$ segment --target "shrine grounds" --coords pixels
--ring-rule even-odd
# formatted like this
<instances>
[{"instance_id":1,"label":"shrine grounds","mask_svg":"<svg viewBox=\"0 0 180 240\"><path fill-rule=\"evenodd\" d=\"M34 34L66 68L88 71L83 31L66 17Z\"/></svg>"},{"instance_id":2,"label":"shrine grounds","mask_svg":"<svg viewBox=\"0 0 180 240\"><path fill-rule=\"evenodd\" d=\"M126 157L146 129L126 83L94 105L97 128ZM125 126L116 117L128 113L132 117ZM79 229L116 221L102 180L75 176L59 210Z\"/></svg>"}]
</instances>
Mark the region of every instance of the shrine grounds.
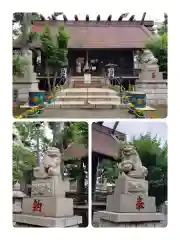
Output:
<instances>
[{"instance_id":1,"label":"shrine grounds","mask_svg":"<svg viewBox=\"0 0 180 240\"><path fill-rule=\"evenodd\" d=\"M39 114L39 118L83 118L87 119L88 118L134 118L134 116L128 113L127 109L86 109L88 110L82 109L49 109L47 108L40 116ZM161 105L163 106L156 106L156 111L152 112L154 116L155 114L156 118L166 118L167 116L167 106Z\"/></svg>"}]
</instances>

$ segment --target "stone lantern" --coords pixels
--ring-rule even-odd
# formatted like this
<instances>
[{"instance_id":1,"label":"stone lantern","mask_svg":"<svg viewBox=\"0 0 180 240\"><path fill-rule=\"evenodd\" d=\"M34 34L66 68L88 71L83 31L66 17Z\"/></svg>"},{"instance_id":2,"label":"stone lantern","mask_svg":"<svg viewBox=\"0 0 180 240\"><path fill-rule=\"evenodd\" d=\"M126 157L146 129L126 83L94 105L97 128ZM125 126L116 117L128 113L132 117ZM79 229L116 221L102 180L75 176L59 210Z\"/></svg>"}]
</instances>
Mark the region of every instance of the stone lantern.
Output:
<instances>
[{"instance_id":1,"label":"stone lantern","mask_svg":"<svg viewBox=\"0 0 180 240\"><path fill-rule=\"evenodd\" d=\"M25 194L21 191L20 190L20 184L17 182L13 187L13 213L21 213L22 211L22 202L24 197L27 197L26 194Z\"/></svg>"}]
</instances>

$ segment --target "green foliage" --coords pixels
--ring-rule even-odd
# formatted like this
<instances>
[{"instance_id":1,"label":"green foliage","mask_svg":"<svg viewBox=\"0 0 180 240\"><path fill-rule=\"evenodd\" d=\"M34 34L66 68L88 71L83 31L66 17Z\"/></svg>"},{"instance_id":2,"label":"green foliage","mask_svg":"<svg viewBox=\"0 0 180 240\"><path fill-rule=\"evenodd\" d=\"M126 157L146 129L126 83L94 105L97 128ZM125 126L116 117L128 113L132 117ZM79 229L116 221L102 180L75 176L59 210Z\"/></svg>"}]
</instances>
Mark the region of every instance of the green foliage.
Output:
<instances>
[{"instance_id":1,"label":"green foliage","mask_svg":"<svg viewBox=\"0 0 180 240\"><path fill-rule=\"evenodd\" d=\"M67 51L68 43L68 36L66 32L65 31L63 26L60 26L57 34L55 37L53 36L48 25L46 25L43 32L40 36L41 44L41 49L42 53L46 60L47 67L51 69L54 73L55 74L59 69L65 63L67 59L68 49Z\"/></svg>"},{"instance_id":2,"label":"green foliage","mask_svg":"<svg viewBox=\"0 0 180 240\"><path fill-rule=\"evenodd\" d=\"M164 19L163 23L158 29L158 33L159 35L163 35L163 34L168 32L168 17L167 13L164 13Z\"/></svg>"},{"instance_id":3,"label":"green foliage","mask_svg":"<svg viewBox=\"0 0 180 240\"><path fill-rule=\"evenodd\" d=\"M69 143L76 142L85 144L85 146L88 146L88 124L85 122L65 122L64 125L63 129L60 128L61 123L58 123L50 122L49 125L56 137L52 138L55 139L54 145L59 148L61 152L68 147ZM68 173L69 177L75 180L78 180L78 183L82 183L77 185L80 192L84 191L84 181L86 174L88 166L87 163L85 163L83 159L73 159L73 163L65 167Z\"/></svg>"},{"instance_id":4,"label":"green foliage","mask_svg":"<svg viewBox=\"0 0 180 240\"><path fill-rule=\"evenodd\" d=\"M14 124L15 126L18 130L21 137L21 140L24 146L28 148L32 151L36 151L37 132L38 131L39 133L40 147L40 151L42 152L46 150L51 140L49 139L45 136L44 127L44 123L40 122L40 126L38 129L40 130L37 130L37 125L35 125L39 122L15 122Z\"/></svg>"},{"instance_id":5,"label":"green foliage","mask_svg":"<svg viewBox=\"0 0 180 240\"><path fill-rule=\"evenodd\" d=\"M23 32L24 17L24 13L16 12L17 13L13 13L13 26L15 23L16 27L14 28L13 29L13 34L14 36L18 36L21 35L22 31ZM40 19L40 14L36 13L38 12L34 12L32 13L28 13L28 21L30 25L30 22L36 20L40 20L41 18ZM19 26L16 25L18 24Z\"/></svg>"},{"instance_id":6,"label":"green foliage","mask_svg":"<svg viewBox=\"0 0 180 240\"><path fill-rule=\"evenodd\" d=\"M76 141L80 143L83 143L87 148L88 146L88 123L86 122L74 122L76 123L72 123L72 127L74 132L76 132L76 134L74 136L74 141Z\"/></svg>"},{"instance_id":7,"label":"green foliage","mask_svg":"<svg viewBox=\"0 0 180 240\"><path fill-rule=\"evenodd\" d=\"M158 63L160 68L160 71L166 73L168 72L167 68L167 64L168 44L168 16L165 12L164 17L164 21L162 25L158 30L159 37L155 37L155 38L146 44L146 48L150 49L155 57L156 58L158 59Z\"/></svg>"},{"instance_id":8,"label":"green foliage","mask_svg":"<svg viewBox=\"0 0 180 240\"><path fill-rule=\"evenodd\" d=\"M16 76L23 76L26 70L28 65L28 61L26 57L17 55L13 56L13 75Z\"/></svg>"},{"instance_id":9,"label":"green foliage","mask_svg":"<svg viewBox=\"0 0 180 240\"><path fill-rule=\"evenodd\" d=\"M14 183L23 179L25 171L30 170L35 166L35 154L26 148L22 146L14 144L13 145L13 183Z\"/></svg>"},{"instance_id":10,"label":"green foliage","mask_svg":"<svg viewBox=\"0 0 180 240\"><path fill-rule=\"evenodd\" d=\"M167 63L168 45L168 38L167 33L165 33L159 37L157 37L152 40L148 43L147 42L146 48L150 49L155 57L156 58L158 59L158 62L160 69L161 72L166 72L167 74Z\"/></svg>"},{"instance_id":11,"label":"green foliage","mask_svg":"<svg viewBox=\"0 0 180 240\"><path fill-rule=\"evenodd\" d=\"M115 183L116 179L117 179L119 174L118 163L115 161L110 160L106 159L104 159L99 167L97 176L100 177L100 181L103 182L105 178L110 183Z\"/></svg>"},{"instance_id":12,"label":"green foliage","mask_svg":"<svg viewBox=\"0 0 180 240\"><path fill-rule=\"evenodd\" d=\"M37 128L35 123L33 122L16 122L13 124L19 132L19 136L21 140L22 144L22 145L16 143L18 142L13 142L13 182L19 181L25 179L26 179L26 177L25 173L33 168L35 164L36 147L37 137ZM44 132L44 125L42 122L39 129L40 153L42 153L47 147L50 141L45 135Z\"/></svg>"},{"instance_id":13,"label":"green foliage","mask_svg":"<svg viewBox=\"0 0 180 240\"><path fill-rule=\"evenodd\" d=\"M148 174L147 179L149 182L149 195L151 196L155 196L156 198L156 204L159 205L164 202L167 198L167 151L168 147L166 142L163 147L160 146L160 142L161 141L156 138L152 138L149 134L145 134L147 135L142 136L138 139L134 139L133 143L137 149L138 152L144 166L148 168Z\"/></svg>"}]
</instances>

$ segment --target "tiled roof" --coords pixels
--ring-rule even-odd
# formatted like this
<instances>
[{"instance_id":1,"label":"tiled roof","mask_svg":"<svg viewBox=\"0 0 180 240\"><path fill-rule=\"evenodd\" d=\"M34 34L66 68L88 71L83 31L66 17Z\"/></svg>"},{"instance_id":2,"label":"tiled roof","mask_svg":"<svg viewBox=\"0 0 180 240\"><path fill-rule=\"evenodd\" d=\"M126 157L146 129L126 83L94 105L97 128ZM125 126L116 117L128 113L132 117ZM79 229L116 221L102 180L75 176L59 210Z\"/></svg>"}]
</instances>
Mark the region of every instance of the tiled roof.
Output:
<instances>
[{"instance_id":1,"label":"tiled roof","mask_svg":"<svg viewBox=\"0 0 180 240\"><path fill-rule=\"evenodd\" d=\"M115 160L117 157L120 146L120 143L112 136L110 132L104 131L104 128L108 129L107 127L101 126L102 127L98 130L96 127L96 124L93 124L92 127L92 152L94 152L99 153L108 157L113 157ZM125 140L125 135L122 134L121 140Z\"/></svg>"},{"instance_id":2,"label":"tiled roof","mask_svg":"<svg viewBox=\"0 0 180 240\"><path fill-rule=\"evenodd\" d=\"M102 48L136 48L136 49L140 48L144 48L147 42L152 36L151 32L146 27L135 22L125 22L120 23L116 21L117 22L111 22L109 23L105 21L98 23L96 21L88 22L78 22L73 21L65 23L65 28L69 36L69 48L82 48L86 49L91 48L95 49ZM43 28L45 24L49 24L52 33L54 34L58 31L58 26L64 22L62 21L36 21L32 26L32 32L42 32ZM21 41L17 39L14 43L14 47L17 47L21 45ZM35 47L39 47L40 45L37 41L32 44Z\"/></svg>"}]
</instances>

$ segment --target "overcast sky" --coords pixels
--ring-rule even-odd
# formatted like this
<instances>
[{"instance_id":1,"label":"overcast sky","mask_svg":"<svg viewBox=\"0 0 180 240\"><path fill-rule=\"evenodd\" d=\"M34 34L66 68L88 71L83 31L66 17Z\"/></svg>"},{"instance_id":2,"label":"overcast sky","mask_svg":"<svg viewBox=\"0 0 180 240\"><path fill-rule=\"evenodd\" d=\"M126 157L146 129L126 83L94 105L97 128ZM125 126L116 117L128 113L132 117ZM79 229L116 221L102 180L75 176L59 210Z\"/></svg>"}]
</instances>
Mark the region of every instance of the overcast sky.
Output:
<instances>
[{"instance_id":1,"label":"overcast sky","mask_svg":"<svg viewBox=\"0 0 180 240\"><path fill-rule=\"evenodd\" d=\"M106 20L109 14L110 15L111 13L112 17L112 20L117 20L121 14L127 12L127 11L122 12L120 11L119 10L119 6L118 8L114 7L115 8L110 8L107 10L101 7L102 8L98 9L98 5L95 10L94 5L89 4L87 9L87 5L85 4L82 6L78 6L77 10L76 10L69 8L68 3L66 3L66 0L63 4L62 12L64 8L64 12L67 17L69 21L70 20L74 19L74 15L77 14L79 19L84 21L86 14L88 14L91 20L95 20L98 14L100 14L101 18L101 20ZM164 18L164 14L163 10L161 13L158 9L157 11L150 12L146 14L146 16L145 20L153 20L156 22L162 22ZM127 18L128 19L131 15L135 14L135 18L136 20L140 20L142 18L143 12L130 12ZM52 12L40 12L46 17L52 14ZM61 17L60 15L59 19L63 19L62 15Z\"/></svg>"},{"instance_id":2,"label":"overcast sky","mask_svg":"<svg viewBox=\"0 0 180 240\"><path fill-rule=\"evenodd\" d=\"M142 133L143 135L149 132L150 133L152 137L155 137L157 135L158 138L161 139L162 144L164 144L167 140L167 126L165 122L153 121L152 120L150 121L147 120L142 122L143 121L138 121L132 120L134 121L122 121L118 124L117 129L117 130L126 134L127 134L127 140L130 141L133 137L138 138ZM115 122L104 122L104 125L110 128L112 128Z\"/></svg>"}]
</instances>

